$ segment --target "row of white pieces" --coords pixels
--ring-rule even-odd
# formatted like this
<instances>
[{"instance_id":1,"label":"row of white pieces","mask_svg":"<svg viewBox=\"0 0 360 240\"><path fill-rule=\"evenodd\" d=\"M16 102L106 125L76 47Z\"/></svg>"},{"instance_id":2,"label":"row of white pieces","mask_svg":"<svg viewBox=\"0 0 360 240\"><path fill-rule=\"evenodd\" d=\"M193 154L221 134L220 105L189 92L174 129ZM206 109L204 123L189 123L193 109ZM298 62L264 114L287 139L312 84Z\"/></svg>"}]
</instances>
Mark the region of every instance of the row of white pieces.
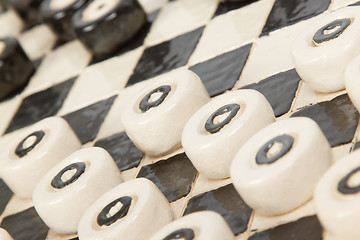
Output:
<instances>
[{"instance_id":1,"label":"row of white pieces","mask_svg":"<svg viewBox=\"0 0 360 240\"><path fill-rule=\"evenodd\" d=\"M182 133L182 144L187 154L199 172L210 178L229 178L231 162L243 144L247 141L258 131L274 121L272 108L265 98L259 92L252 90L240 90L228 93L214 99L206 104L210 99L200 79L193 72L186 70L180 70L167 75L152 83L130 101L123 113L123 123L126 131L135 144L147 154L162 153L169 151L181 144ZM9 144L7 140L2 163L4 180L17 195L24 197L30 197L33 190L39 179L43 175L56 163L80 147L80 144L66 121L60 118L50 118L35 125ZM312 159L300 154L303 147L307 152L316 145L305 145L302 141L307 142L315 141L319 146L316 150L324 149L324 161L320 161L320 169L328 165L330 148L328 143L315 123L307 124L305 120L289 120L289 128L282 122L269 127L272 130L259 133L263 139L268 140L279 135L279 131L287 132L294 137L294 146L291 150L295 154L289 154L292 160L293 168L304 159ZM271 167L281 168L283 161L277 161L276 164L266 164L260 167L269 175L264 175L266 183L271 174ZM252 144L254 150L258 151L266 142L254 141L258 144ZM290 203L291 207L284 205L281 211L273 214L280 214L293 208L294 203ZM295 181L288 176L289 180L284 176L275 178L275 183L282 180ZM58 128L58 132L54 131L49 137L45 134L48 129ZM303 125L301 121L310 126L304 131L297 127ZM24 165L22 161L13 161L18 158L28 159ZM312 196L308 194L299 198L303 201ZM260 209L257 205L247 202L255 209ZM54 155L58 156L49 161L45 160ZM261 192L264 183L256 188ZM42 143L43 135L47 137L43 146ZM310 184L306 193L312 192ZM313 175L318 171L313 167ZM34 156L37 160L29 161ZM297 201L295 207L302 202ZM252 155L249 161L254 160ZM282 189L286 195L286 189ZM267 151L274 151L269 148ZM61 139L71 139L67 141ZM297 143L301 139L301 144Z\"/></svg>"},{"instance_id":2,"label":"row of white pieces","mask_svg":"<svg viewBox=\"0 0 360 240\"><path fill-rule=\"evenodd\" d=\"M165 197L152 181L142 178L122 183L121 178L111 158L106 156L106 151L99 148L89 148L77 151L52 169L43 177L34 192L33 197L35 209L46 224L53 230L59 233L69 234L78 232L79 238L88 240L97 239L147 239L158 230L173 220L173 215L170 205ZM233 233L223 218L214 213L202 214L179 221L188 226L190 232L196 232L198 239L217 239L213 237L225 235L227 239L234 239ZM173 224L162 232L167 232L178 225ZM217 226L216 230L212 226Z\"/></svg>"},{"instance_id":3,"label":"row of white pieces","mask_svg":"<svg viewBox=\"0 0 360 240\"><path fill-rule=\"evenodd\" d=\"M187 153L193 156L195 166L203 173L201 164L195 163L205 157L210 156L217 152L222 153L221 149L227 147L228 156L223 162L212 166L214 173L204 170L208 177L221 178L229 177L230 163L238 149L251 135L268 124L274 121L274 115L271 107L263 95L253 90L243 90L230 93L218 98L207 105L195 115L196 111L206 103L210 101L210 97L198 76L189 70L175 71L152 83L130 101L122 115L123 124L127 133L136 145L146 154L160 155L170 151L181 145L181 136L185 125L192 115L201 117L212 112L226 103L237 103L241 109L230 119L233 123L216 134L195 130L193 136L204 137L197 146L187 148ZM21 197L31 197L32 192L39 179L43 175L55 164L82 146L71 128L63 118L52 117L44 120L14 135L6 136L2 139L3 147L1 162L3 171L2 176L14 193ZM214 117L213 121L214 125L220 125L224 122L219 119L228 112L220 112L218 117ZM200 153L200 148L212 142L214 147L210 146ZM214 155L211 162L218 162L218 155ZM141 104L148 108L143 112L140 108ZM258 118L259 111L263 114L264 118ZM190 136L189 141L193 141L190 128ZM202 123L195 123L200 129ZM169 87L163 91L159 88ZM188 127L194 124L190 121Z\"/></svg>"},{"instance_id":4,"label":"row of white pieces","mask_svg":"<svg viewBox=\"0 0 360 240\"><path fill-rule=\"evenodd\" d=\"M161 76L147 85L130 100L122 112L122 124L127 134L137 147L148 155L158 156L166 154L181 146L185 149L186 153L197 169L207 177L217 179L229 177L230 164L239 148L255 133L276 120L271 106L262 94L254 90L241 90L233 91L211 99L208 94L200 78L194 73L189 70L177 70Z\"/></svg>"},{"instance_id":5,"label":"row of white pieces","mask_svg":"<svg viewBox=\"0 0 360 240\"><path fill-rule=\"evenodd\" d=\"M1 175L18 196L29 197L32 191L33 202L38 213L45 223L55 232L67 234L76 233L80 219L92 203L110 189L122 183L120 172L109 154L103 148L87 148L76 151L81 146L68 124L62 118L52 117L39 122L18 135L4 137L2 143L4 150L1 163L2 167ZM167 223L172 217L170 206L166 199L153 183L143 179L143 184L130 186L136 192L132 195L137 206L137 219L143 219L139 215L146 217L146 210L155 205L157 214L163 208L165 216L160 218ZM148 205L141 207L140 196L138 192ZM153 218L145 218L144 222L149 221L153 222ZM75 151L63 160L61 157ZM140 220L134 224L143 224ZM52 163L57 165L51 168Z\"/></svg>"},{"instance_id":6,"label":"row of white pieces","mask_svg":"<svg viewBox=\"0 0 360 240\"><path fill-rule=\"evenodd\" d=\"M198 171L209 178L218 179L229 177L231 169L233 183L247 204L260 213L266 215L279 215L294 210L312 198L315 185L324 172L329 168L332 162L331 148L326 138L317 124L309 118L294 118L273 123L275 120L272 108L263 95L253 90L239 90L226 93L203 104L209 100L200 79L193 73L187 70L182 70L168 74L147 86L129 102L122 115L122 122L125 130L138 148L149 154L160 155L172 150L181 144L189 158Z\"/></svg>"},{"instance_id":7,"label":"row of white pieces","mask_svg":"<svg viewBox=\"0 0 360 240\"><path fill-rule=\"evenodd\" d=\"M172 211L167 200L160 191L151 181L144 179L129 182L123 185L119 171L110 155L102 148L87 148L76 151L46 172L45 163L58 158L60 154L65 154L80 146L66 122L60 118L53 117L42 121L28 129L28 132L36 131L17 144L5 144L8 149L7 153L12 152L12 158L2 163L2 178L6 174L5 181L12 183L11 187L17 189L21 187L33 188L34 177L41 178L33 193L33 202L38 213L45 223L54 231L67 234L76 233L81 218L94 201L111 189L116 186L108 195L119 198L129 196L132 200L132 206L126 210L129 211L127 219L132 219L135 215L134 220L121 221L120 228L116 227L111 231L106 223L101 229L101 235L126 236L132 236L136 239L144 235L149 236L156 230L172 220ZM119 204L114 204L104 216L110 218L109 215L117 217L121 216L117 212ZM132 232L140 226L151 226L151 230L144 228L137 237ZM86 234L92 225L84 224L82 233L86 236L82 239L90 239ZM110 200L101 200L104 206L98 204L98 207L104 207L115 199ZM159 216L158 225L154 223L153 215ZM11 171L9 167L15 168L18 172ZM26 165L20 163L25 160ZM124 190L126 194L121 194Z\"/></svg>"},{"instance_id":8,"label":"row of white pieces","mask_svg":"<svg viewBox=\"0 0 360 240\"><path fill-rule=\"evenodd\" d=\"M150 231L156 233L152 235L148 232L144 233L145 229L141 229L142 236L137 236L141 234L134 234L130 231L134 229L129 229L130 235L124 235L127 233L120 232L121 228L117 229L113 226L105 232L101 232L100 237L102 239L122 239L125 237L128 239L136 238L134 239L142 239L147 236L147 237L151 236L150 240L167 240L183 238L185 239L212 240L216 240L220 239L227 240L233 240L234 236L229 226L220 214L210 211L202 211L187 215L160 228L157 226ZM0 240L13 240L6 230L0 228ZM81 239L89 239L93 238L88 238L89 230L84 230L86 231ZM139 223L135 222L137 229ZM121 218L117 219L114 223L118 220L126 216L122 216Z\"/></svg>"}]
</instances>

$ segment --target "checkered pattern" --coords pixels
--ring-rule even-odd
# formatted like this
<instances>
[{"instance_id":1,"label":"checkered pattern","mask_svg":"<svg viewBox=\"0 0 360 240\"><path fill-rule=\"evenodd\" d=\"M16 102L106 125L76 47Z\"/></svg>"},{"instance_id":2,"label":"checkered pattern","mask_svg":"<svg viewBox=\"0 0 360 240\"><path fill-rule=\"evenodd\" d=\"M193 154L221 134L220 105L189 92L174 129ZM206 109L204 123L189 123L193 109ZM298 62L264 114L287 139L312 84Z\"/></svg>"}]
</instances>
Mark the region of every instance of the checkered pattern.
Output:
<instances>
[{"instance_id":1,"label":"checkered pattern","mask_svg":"<svg viewBox=\"0 0 360 240\"><path fill-rule=\"evenodd\" d=\"M290 0L252 0L220 3L216 0L177 0L168 2L159 9L153 9L148 13L149 25L130 45L109 59L92 61L91 54L77 41L67 43L46 45L49 50L40 57L36 52L34 62L40 63L29 84L21 94L0 104L0 112L6 116L0 118L0 133L7 134L32 124L44 118L55 115L65 117L85 147L98 146L105 148L113 157L126 180L144 176L155 182L163 192L170 202L176 218L191 212L208 209L217 211L223 215L239 239L260 239L267 234L287 234L288 229L301 229L308 221L317 222L316 218L302 220L315 214L309 203L298 210L280 217L266 218L260 217L250 209L232 187L230 179L211 181L198 174L181 149L159 159L151 159L139 151L127 136L119 120L121 110L131 96L158 75L180 68L191 69L200 76L211 96L240 88L253 88L263 93L272 105L279 120L294 115L305 115L317 120L320 115L319 126L326 120L331 121L331 116L324 114L322 107L337 103L351 105L343 91L325 95L313 91L297 76L290 54L290 50L297 33L321 16L331 11L357 2L346 0L291 0L292 4L286 4ZM5 184L1 183L0 206L4 210L1 216L2 226L18 239L65 239L71 239L77 236L59 236L42 224L29 202L12 197ZM346 133L335 133L330 136L335 157L340 157L349 152L357 140L358 113L355 109L352 113L342 117L339 121L348 121L349 125L345 127ZM23 232L24 219L33 222L36 231ZM29 29L18 38L38 38L37 31ZM291 227L277 226L289 222ZM314 228L317 234L321 234L321 228ZM199 200L208 203L199 207ZM302 239L313 239L303 235ZM88 112L97 113L89 116ZM35 234L32 238L28 234Z\"/></svg>"}]
</instances>

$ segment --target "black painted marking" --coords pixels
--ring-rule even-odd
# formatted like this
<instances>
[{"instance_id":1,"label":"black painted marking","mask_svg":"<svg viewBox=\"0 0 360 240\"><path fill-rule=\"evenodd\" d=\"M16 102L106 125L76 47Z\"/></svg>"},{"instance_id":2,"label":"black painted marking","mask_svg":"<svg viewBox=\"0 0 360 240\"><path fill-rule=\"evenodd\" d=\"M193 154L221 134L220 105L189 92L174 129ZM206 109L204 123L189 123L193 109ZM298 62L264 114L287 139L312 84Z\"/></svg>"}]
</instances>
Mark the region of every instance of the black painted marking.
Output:
<instances>
[{"instance_id":1,"label":"black painted marking","mask_svg":"<svg viewBox=\"0 0 360 240\"><path fill-rule=\"evenodd\" d=\"M163 239L164 240L184 239L185 240L193 240L195 236L194 231L192 229L186 228L182 228L184 229L180 229L173 232Z\"/></svg>"},{"instance_id":2,"label":"black painted marking","mask_svg":"<svg viewBox=\"0 0 360 240\"><path fill-rule=\"evenodd\" d=\"M29 135L24 139L20 142L16 148L15 153L19 158L23 157L33 150L41 141L45 135L44 131L40 130L41 131L37 131ZM36 137L36 140L29 146L25 148L24 148L23 144L24 144L26 140L27 140L31 137Z\"/></svg>"},{"instance_id":3,"label":"black painted marking","mask_svg":"<svg viewBox=\"0 0 360 240\"><path fill-rule=\"evenodd\" d=\"M355 174L359 172L360 172L360 167L358 167L350 172L339 182L338 186L338 190L340 193L348 195L349 194L355 194L359 192L360 192L360 183L359 185L354 187L350 187L348 184L349 179Z\"/></svg>"},{"instance_id":4,"label":"black painted marking","mask_svg":"<svg viewBox=\"0 0 360 240\"><path fill-rule=\"evenodd\" d=\"M97 223L100 227L104 225L109 226L116 222L118 220L126 216L130 208L132 202L132 198L129 196L123 196L113 201L103 208L103 209L99 214L97 218ZM108 217L110 209L120 202L121 204L122 202L122 206L120 210L115 214L109 217Z\"/></svg>"},{"instance_id":5,"label":"black painted marking","mask_svg":"<svg viewBox=\"0 0 360 240\"><path fill-rule=\"evenodd\" d=\"M331 22L321 28L315 33L313 37L313 41L318 44L329 41L338 37L342 34L351 23L351 20L347 18L343 18L345 19L338 19ZM338 27L337 29L330 33L325 33L325 31L329 31L334 29Z\"/></svg>"},{"instance_id":6,"label":"black painted marking","mask_svg":"<svg viewBox=\"0 0 360 240\"><path fill-rule=\"evenodd\" d=\"M213 134L218 132L234 118L240 109L240 105L236 104L229 104L221 107L212 114L210 116L207 120L205 124L205 128L209 133ZM227 113L230 112L228 116L222 121L216 124L214 122L215 118L223 114Z\"/></svg>"},{"instance_id":7,"label":"black painted marking","mask_svg":"<svg viewBox=\"0 0 360 240\"><path fill-rule=\"evenodd\" d=\"M151 91L143 97L139 104L139 109L143 112L145 112L152 108L159 106L165 99L171 91L171 86L169 85L163 85L161 86L156 88ZM154 101L149 101L152 95L160 92L163 94L156 100Z\"/></svg>"},{"instance_id":8,"label":"black painted marking","mask_svg":"<svg viewBox=\"0 0 360 240\"><path fill-rule=\"evenodd\" d=\"M86 168L86 164L82 162L78 162L71 164L62 169L53 179L51 183L51 186L57 189L61 189L69 185L74 182L84 173ZM64 182L61 178L65 172L72 170L75 169L76 169L76 173L68 180Z\"/></svg>"},{"instance_id":9,"label":"black painted marking","mask_svg":"<svg viewBox=\"0 0 360 240\"><path fill-rule=\"evenodd\" d=\"M287 153L289 152L293 145L294 139L293 137L286 134L282 134L284 135L277 136L270 140L262 146L259 150L256 155L256 162L258 165L267 164L271 164L273 163L282 157ZM268 158L267 154L270 149L275 143L281 143L282 147L280 151L275 156Z\"/></svg>"}]
</instances>

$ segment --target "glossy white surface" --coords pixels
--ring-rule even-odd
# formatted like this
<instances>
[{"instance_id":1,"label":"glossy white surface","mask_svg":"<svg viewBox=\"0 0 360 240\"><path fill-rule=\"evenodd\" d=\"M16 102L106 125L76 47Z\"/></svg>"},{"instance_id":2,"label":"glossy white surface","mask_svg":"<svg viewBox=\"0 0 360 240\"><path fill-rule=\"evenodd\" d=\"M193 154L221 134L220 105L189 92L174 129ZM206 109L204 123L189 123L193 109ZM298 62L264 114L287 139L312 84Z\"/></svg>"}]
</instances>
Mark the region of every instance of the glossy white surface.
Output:
<instances>
[{"instance_id":1,"label":"glossy white surface","mask_svg":"<svg viewBox=\"0 0 360 240\"><path fill-rule=\"evenodd\" d=\"M233 240L234 236L229 226L222 216L216 212L210 211L200 211L185 216L169 224L162 228L151 237L150 240L162 240L164 239L174 232L181 229L191 229L194 234L194 239L199 240ZM178 237L175 239L185 239Z\"/></svg>"},{"instance_id":2,"label":"glossy white surface","mask_svg":"<svg viewBox=\"0 0 360 240\"><path fill-rule=\"evenodd\" d=\"M355 151L355 152L343 158L334 164L323 176L318 183L315 190L314 197L317 215L324 228L328 231L329 235L334 239L341 240L339 239L354 240L360 238L360 230L358 226L358 220L360 216L360 197L359 192L351 194L344 194L339 191L338 188L340 181L349 173L360 166L360 151ZM359 173L352 175L347 182L347 186L355 188L360 185Z\"/></svg>"},{"instance_id":3,"label":"glossy white surface","mask_svg":"<svg viewBox=\"0 0 360 240\"><path fill-rule=\"evenodd\" d=\"M124 108L121 118L125 131L137 147L144 152L150 155L160 155L180 146L181 142L181 135L184 127L188 119L202 106L210 100L208 93L200 79L196 74L188 70L177 70L163 75L156 79L150 80L148 85L133 97ZM158 87L164 85L171 85L171 91L160 105L152 108L145 112L141 112L138 105L145 95ZM154 93L152 96L157 97ZM153 102L151 98L149 101Z\"/></svg>"},{"instance_id":4,"label":"glossy white surface","mask_svg":"<svg viewBox=\"0 0 360 240\"><path fill-rule=\"evenodd\" d=\"M101 197L88 209L80 220L78 232L80 240L93 240L97 239L116 240L125 239L130 240L149 239L151 235L167 224L172 221L173 217L170 206L167 200L153 182L144 178L140 178L128 181L110 190ZM108 226L99 226L96 219L103 208L113 201L124 196L128 196L132 197L131 205L127 215Z\"/></svg>"},{"instance_id":5,"label":"glossy white surface","mask_svg":"<svg viewBox=\"0 0 360 240\"><path fill-rule=\"evenodd\" d=\"M239 47L251 42L259 36L274 2L274 0L263 0L261 1L257 1L247 6L231 11L216 17L205 27L203 34L190 60L190 65L193 65Z\"/></svg>"},{"instance_id":6,"label":"glossy white surface","mask_svg":"<svg viewBox=\"0 0 360 240\"><path fill-rule=\"evenodd\" d=\"M360 7L346 7L348 8L341 9L324 16L316 22L314 24L308 25L307 29L299 35L294 43L292 50L292 54L297 71L303 80L313 89L320 92L332 92L344 89L345 85L344 74L346 67L350 61L360 53L360 46L358 43L360 39ZM313 41L313 37L316 31L334 20L348 18L351 20L351 24L337 37L331 40L316 45Z\"/></svg>"},{"instance_id":7,"label":"glossy white surface","mask_svg":"<svg viewBox=\"0 0 360 240\"><path fill-rule=\"evenodd\" d=\"M257 91L253 90L238 90L224 94L213 99L197 111L187 122L182 135L182 144L188 157L199 172L210 178L218 179L225 178L230 176L230 165L236 154L244 143L259 130L275 121L274 113L271 106L263 95ZM220 108L226 105L234 103L240 105L240 109L230 122L217 132L212 134L205 129L205 123L212 114Z\"/></svg>"},{"instance_id":8,"label":"glossy white surface","mask_svg":"<svg viewBox=\"0 0 360 240\"><path fill-rule=\"evenodd\" d=\"M348 65L345 72L345 84L347 92L353 104L354 104L358 111L360 110L360 83L359 85L360 77L360 56L354 58Z\"/></svg>"},{"instance_id":9,"label":"glossy white surface","mask_svg":"<svg viewBox=\"0 0 360 240\"><path fill-rule=\"evenodd\" d=\"M180 1L176 1L168 2L158 15L150 31L145 40L145 46L152 46L180 35L189 32L205 25L211 18L216 9L218 2L217 0L199 0L195 1L191 0L184 0Z\"/></svg>"},{"instance_id":10,"label":"glossy white surface","mask_svg":"<svg viewBox=\"0 0 360 240\"><path fill-rule=\"evenodd\" d=\"M120 172L111 156L102 148L93 147L79 150L73 153L50 170L46 174L40 181L33 193L33 200L35 208L42 220L53 230L59 233L67 234L76 233L80 219L84 213L99 197L112 188L122 183ZM85 171L78 179L61 189L54 188L51 183L55 176L63 169L71 164L80 162L86 165ZM62 174L62 178L70 178L72 169ZM68 180L62 180L66 182Z\"/></svg>"},{"instance_id":11,"label":"glossy white surface","mask_svg":"<svg viewBox=\"0 0 360 240\"><path fill-rule=\"evenodd\" d=\"M7 231L1 228L0 229L0 239L3 240L13 240L13 238L9 235Z\"/></svg>"},{"instance_id":12,"label":"glossy white surface","mask_svg":"<svg viewBox=\"0 0 360 240\"><path fill-rule=\"evenodd\" d=\"M231 166L230 175L236 189L247 204L260 214L271 216L283 214L298 208L312 197L315 186L323 173L330 167L332 158L329 144L318 125L312 119L301 117L295 117L274 123L263 129L256 134L247 142L243 146L237 154ZM291 148L282 156L271 163L267 164L259 164L255 160L260 148L270 140L284 134L291 136L294 140ZM267 154L275 153L276 157L276 147L274 143ZM280 143L279 150L285 145Z\"/></svg>"},{"instance_id":13,"label":"glossy white surface","mask_svg":"<svg viewBox=\"0 0 360 240\"><path fill-rule=\"evenodd\" d=\"M22 129L14 133L7 135L2 138L0 143L2 151L0 153L0 171L1 177L16 195L25 198L31 198L34 189L39 181L47 171L70 154L79 149L81 145L77 137L69 125L64 119L57 117L50 117L35 124L28 128ZM29 152L24 156L20 158L15 154L15 150L22 141L31 134L42 129L45 134L41 141ZM28 139L25 143L31 144L31 139Z\"/></svg>"}]
</instances>

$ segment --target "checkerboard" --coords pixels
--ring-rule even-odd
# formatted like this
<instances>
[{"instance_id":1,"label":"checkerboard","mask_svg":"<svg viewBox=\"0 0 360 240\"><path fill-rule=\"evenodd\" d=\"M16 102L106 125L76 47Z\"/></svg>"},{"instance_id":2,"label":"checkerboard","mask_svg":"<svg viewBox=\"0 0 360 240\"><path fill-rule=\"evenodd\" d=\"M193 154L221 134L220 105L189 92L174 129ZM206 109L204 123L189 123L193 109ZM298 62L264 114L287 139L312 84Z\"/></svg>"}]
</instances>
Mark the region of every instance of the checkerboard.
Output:
<instances>
[{"instance_id":1,"label":"checkerboard","mask_svg":"<svg viewBox=\"0 0 360 240\"><path fill-rule=\"evenodd\" d=\"M317 122L331 145L336 160L359 148L358 137L359 114L347 95L345 90L329 94L322 94L311 89L298 75L290 53L292 45L298 33L324 15L357 2L353 0L249 0L221 2L217 0L151 0L141 0L147 15L147 24L134 40L108 59L93 59L91 54L79 41L59 42L46 25L40 24L24 30L17 37L26 52L37 67L27 86L17 95L0 103L0 134L11 135L49 116L60 116L68 122L85 148L93 146L104 148L112 156L126 181L141 177L147 178L154 182L169 201L176 219L184 215L201 210L212 210L221 214L228 223L237 239L261 240L301 239L314 240L323 239L323 229L317 218L312 200L294 211L277 217L265 217L254 212L242 199L236 191L230 179L210 180L198 173L181 148L165 156L155 158L144 154L131 142L120 121L121 111L132 96L160 75L179 69L190 69L200 77L211 97L239 89L254 89L262 93L272 106L277 120L298 116L307 116ZM76 239L77 235L59 235L45 225L37 214L31 200L21 199L14 195L4 182L0 180L0 226L8 231L16 240L67 239Z\"/></svg>"}]
</instances>

